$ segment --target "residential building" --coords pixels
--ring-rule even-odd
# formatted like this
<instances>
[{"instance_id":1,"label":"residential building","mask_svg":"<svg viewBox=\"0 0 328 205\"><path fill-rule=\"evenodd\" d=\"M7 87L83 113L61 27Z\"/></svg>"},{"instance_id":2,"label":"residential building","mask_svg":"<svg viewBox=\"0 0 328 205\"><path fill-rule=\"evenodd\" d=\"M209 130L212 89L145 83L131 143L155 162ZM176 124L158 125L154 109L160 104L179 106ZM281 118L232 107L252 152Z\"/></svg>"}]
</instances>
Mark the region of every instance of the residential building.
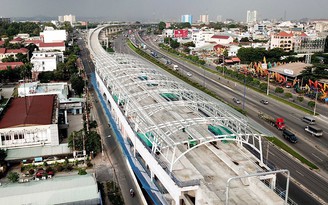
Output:
<instances>
[{"instance_id":1,"label":"residential building","mask_svg":"<svg viewBox=\"0 0 328 205\"><path fill-rule=\"evenodd\" d=\"M314 20L313 23L315 23L315 30L319 32L321 32L328 31L328 19L320 19L322 20L318 19L320 20Z\"/></svg>"},{"instance_id":2,"label":"residential building","mask_svg":"<svg viewBox=\"0 0 328 205\"><path fill-rule=\"evenodd\" d=\"M82 110L84 99L78 98L68 98L69 92L69 86L67 82L49 83L42 83L35 81L37 82L25 83L21 83L18 88L18 95L19 97L30 96L51 95L57 95L60 105L60 110L64 110L65 118L65 124L68 124L67 119L67 112L75 114L82 114Z\"/></svg>"},{"instance_id":3,"label":"residential building","mask_svg":"<svg viewBox=\"0 0 328 205\"><path fill-rule=\"evenodd\" d=\"M16 35L17 39L18 37L22 39L26 39L30 38L30 35L27 33L21 33L19 34Z\"/></svg>"},{"instance_id":4,"label":"residential building","mask_svg":"<svg viewBox=\"0 0 328 205\"><path fill-rule=\"evenodd\" d=\"M209 42L211 38L215 33L214 29L208 29L202 28L204 29L196 29L192 30L192 40L195 45L195 47L199 47L203 46L206 42Z\"/></svg>"},{"instance_id":5,"label":"residential building","mask_svg":"<svg viewBox=\"0 0 328 205\"><path fill-rule=\"evenodd\" d=\"M3 115L0 121L0 134L1 138L0 145L0 149L14 149L26 147L43 146L59 146L58 127L58 123L57 125L58 117L59 103L56 95L48 95L46 96L36 96L20 98L11 99L10 105L7 110Z\"/></svg>"},{"instance_id":6,"label":"residential building","mask_svg":"<svg viewBox=\"0 0 328 205\"><path fill-rule=\"evenodd\" d=\"M22 55L27 55L28 53L28 49L24 48L16 49L12 49L0 48L0 61L2 61L2 59L6 58L10 56L11 56L15 59L16 59L16 55L19 53L24 54Z\"/></svg>"},{"instance_id":7,"label":"residential building","mask_svg":"<svg viewBox=\"0 0 328 205\"><path fill-rule=\"evenodd\" d=\"M59 16L58 17L58 21L62 23L65 22L69 22L72 26L75 22L76 24L76 17L74 15L70 14L69 15Z\"/></svg>"},{"instance_id":8,"label":"residential building","mask_svg":"<svg viewBox=\"0 0 328 205\"><path fill-rule=\"evenodd\" d=\"M252 24L256 23L257 19L257 12L256 10L252 11L248 10L247 12L247 16L246 23L248 24Z\"/></svg>"},{"instance_id":9,"label":"residential building","mask_svg":"<svg viewBox=\"0 0 328 205\"><path fill-rule=\"evenodd\" d=\"M188 15L182 15L181 18L181 22L185 23L183 22L190 22L188 23L192 24L192 16L187 14Z\"/></svg>"},{"instance_id":10,"label":"residential building","mask_svg":"<svg viewBox=\"0 0 328 205\"><path fill-rule=\"evenodd\" d=\"M11 22L11 19L9 18L0 17L0 22L9 23Z\"/></svg>"},{"instance_id":11,"label":"residential building","mask_svg":"<svg viewBox=\"0 0 328 205\"><path fill-rule=\"evenodd\" d=\"M56 30L52 27L46 27L44 31L42 32L40 32L40 36L41 40L45 43L53 43L62 42L67 40L67 34L65 30Z\"/></svg>"},{"instance_id":12,"label":"residential building","mask_svg":"<svg viewBox=\"0 0 328 205\"><path fill-rule=\"evenodd\" d=\"M200 21L200 23L209 24L209 16L207 15L200 15L199 23Z\"/></svg>"},{"instance_id":13,"label":"residential building","mask_svg":"<svg viewBox=\"0 0 328 205\"><path fill-rule=\"evenodd\" d=\"M162 35L165 37L168 37L173 38L174 36L174 30L172 29L163 29Z\"/></svg>"},{"instance_id":14,"label":"residential building","mask_svg":"<svg viewBox=\"0 0 328 205\"><path fill-rule=\"evenodd\" d=\"M9 68L13 69L24 65L24 63L22 62L3 62L5 63L0 62L0 71L3 70L7 70Z\"/></svg>"},{"instance_id":15,"label":"residential building","mask_svg":"<svg viewBox=\"0 0 328 205\"><path fill-rule=\"evenodd\" d=\"M213 35L210 40L211 41L216 43L217 44L225 45L229 44L233 42L233 38L231 36L217 35Z\"/></svg>"},{"instance_id":16,"label":"residential building","mask_svg":"<svg viewBox=\"0 0 328 205\"><path fill-rule=\"evenodd\" d=\"M24 40L25 39L19 38L21 37L17 37L15 38L8 43L13 44L22 44Z\"/></svg>"},{"instance_id":17,"label":"residential building","mask_svg":"<svg viewBox=\"0 0 328 205\"><path fill-rule=\"evenodd\" d=\"M41 51L63 51L61 52L65 51L65 42L48 43L46 43L40 42L39 45L40 52Z\"/></svg>"},{"instance_id":18,"label":"residential building","mask_svg":"<svg viewBox=\"0 0 328 205\"><path fill-rule=\"evenodd\" d=\"M222 15L218 15L217 18L217 22L222 22Z\"/></svg>"},{"instance_id":19,"label":"residential building","mask_svg":"<svg viewBox=\"0 0 328 205\"><path fill-rule=\"evenodd\" d=\"M324 52L326 38L325 37L311 36L306 35L308 34L302 33L301 35L297 36L295 36L294 43L294 52L299 53L307 53Z\"/></svg>"},{"instance_id":20,"label":"residential building","mask_svg":"<svg viewBox=\"0 0 328 205\"><path fill-rule=\"evenodd\" d=\"M30 60L33 65L32 74L32 79L37 79L38 74L41 72L48 71L52 71L56 69L57 67L57 63L62 62L64 62L64 56L62 51L34 51L31 60Z\"/></svg>"},{"instance_id":21,"label":"residential building","mask_svg":"<svg viewBox=\"0 0 328 205\"><path fill-rule=\"evenodd\" d=\"M273 33L271 36L270 45L270 49L277 48L281 48L285 51L288 52L293 50L293 46L294 38L293 40L294 35L290 32L288 33L284 31L282 31L278 33Z\"/></svg>"}]
</instances>

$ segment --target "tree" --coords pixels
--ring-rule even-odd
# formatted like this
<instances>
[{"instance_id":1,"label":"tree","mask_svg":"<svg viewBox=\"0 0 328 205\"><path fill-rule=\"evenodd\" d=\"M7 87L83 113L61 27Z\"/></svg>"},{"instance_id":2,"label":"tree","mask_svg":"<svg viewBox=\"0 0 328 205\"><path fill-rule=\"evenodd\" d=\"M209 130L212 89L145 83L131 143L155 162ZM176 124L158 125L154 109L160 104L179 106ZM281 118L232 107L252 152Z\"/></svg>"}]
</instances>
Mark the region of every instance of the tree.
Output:
<instances>
[{"instance_id":1,"label":"tree","mask_svg":"<svg viewBox=\"0 0 328 205\"><path fill-rule=\"evenodd\" d=\"M83 77L81 77L77 74L73 74L70 79L70 80L72 87L77 95L81 95L83 92L84 86L84 82L82 78Z\"/></svg>"},{"instance_id":2,"label":"tree","mask_svg":"<svg viewBox=\"0 0 328 205\"><path fill-rule=\"evenodd\" d=\"M240 42L249 42L249 38L248 37L244 37L240 39Z\"/></svg>"},{"instance_id":3,"label":"tree","mask_svg":"<svg viewBox=\"0 0 328 205\"><path fill-rule=\"evenodd\" d=\"M177 40L171 40L170 45L173 49L175 49L179 47L180 45L179 41L178 43Z\"/></svg>"},{"instance_id":4,"label":"tree","mask_svg":"<svg viewBox=\"0 0 328 205\"><path fill-rule=\"evenodd\" d=\"M5 150L1 149L0 150L0 165L1 165L5 163L5 159L7 156L7 154Z\"/></svg>"},{"instance_id":5,"label":"tree","mask_svg":"<svg viewBox=\"0 0 328 205\"><path fill-rule=\"evenodd\" d=\"M95 131L88 131L90 132L85 132L85 137L84 135L85 143L85 148L87 153L90 153L92 150L94 154L101 152L102 148L101 147L101 139L99 134ZM82 151L83 149L83 129L77 131L72 132L68 138L68 145L69 147L78 151Z\"/></svg>"},{"instance_id":6,"label":"tree","mask_svg":"<svg viewBox=\"0 0 328 205\"><path fill-rule=\"evenodd\" d=\"M163 31L166 27L166 23L162 21L158 24L158 30Z\"/></svg>"},{"instance_id":7,"label":"tree","mask_svg":"<svg viewBox=\"0 0 328 205\"><path fill-rule=\"evenodd\" d=\"M9 180L13 183L17 182L19 178L19 174L16 172L9 172L8 177Z\"/></svg>"}]
</instances>

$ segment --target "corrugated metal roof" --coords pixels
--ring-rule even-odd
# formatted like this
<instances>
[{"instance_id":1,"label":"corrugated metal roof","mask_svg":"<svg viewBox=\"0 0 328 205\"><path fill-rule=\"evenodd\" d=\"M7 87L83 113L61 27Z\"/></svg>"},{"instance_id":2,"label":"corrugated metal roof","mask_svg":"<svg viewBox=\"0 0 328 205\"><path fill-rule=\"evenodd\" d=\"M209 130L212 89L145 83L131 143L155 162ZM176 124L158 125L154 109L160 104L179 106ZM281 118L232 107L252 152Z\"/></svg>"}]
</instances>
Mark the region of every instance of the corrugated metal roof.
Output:
<instances>
[{"instance_id":1,"label":"corrugated metal roof","mask_svg":"<svg viewBox=\"0 0 328 205\"><path fill-rule=\"evenodd\" d=\"M55 96L57 95L48 95L44 96L35 96L20 98L16 98L12 100L8 109L4 115L0 122L0 128L4 128L24 126L35 125L46 125L52 123L52 115L54 106Z\"/></svg>"},{"instance_id":2,"label":"corrugated metal roof","mask_svg":"<svg viewBox=\"0 0 328 205\"><path fill-rule=\"evenodd\" d=\"M13 183L1 186L0 187L0 198L1 204L64 204L76 202L74 203L79 204L97 204L96 202L100 203L99 200L99 195L96 180L90 173L86 175L62 176L56 176L51 179L42 180L38 181L33 181L22 183Z\"/></svg>"}]
</instances>

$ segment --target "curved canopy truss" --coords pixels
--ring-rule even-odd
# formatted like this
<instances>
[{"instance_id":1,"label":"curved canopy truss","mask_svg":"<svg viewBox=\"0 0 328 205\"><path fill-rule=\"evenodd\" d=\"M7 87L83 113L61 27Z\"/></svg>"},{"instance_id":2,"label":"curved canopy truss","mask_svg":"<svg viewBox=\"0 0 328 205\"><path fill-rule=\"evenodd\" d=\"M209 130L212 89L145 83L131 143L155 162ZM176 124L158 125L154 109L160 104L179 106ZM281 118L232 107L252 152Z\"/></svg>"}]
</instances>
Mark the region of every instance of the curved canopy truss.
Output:
<instances>
[{"instance_id":1,"label":"curved canopy truss","mask_svg":"<svg viewBox=\"0 0 328 205\"><path fill-rule=\"evenodd\" d=\"M217 141L235 141L241 145L246 143L261 156L260 159L262 161L261 135L273 136L271 133L254 121L250 119L223 103L207 95L192 87L168 73L145 61L127 54L109 54L100 46L98 36L103 28L97 28L89 35L89 42L90 50L93 56L96 67L96 71L109 91L112 97L116 102L137 136L143 141L145 146L152 152L160 153L160 158L172 169L174 164L185 154L197 146L207 143Z\"/></svg>"}]
</instances>

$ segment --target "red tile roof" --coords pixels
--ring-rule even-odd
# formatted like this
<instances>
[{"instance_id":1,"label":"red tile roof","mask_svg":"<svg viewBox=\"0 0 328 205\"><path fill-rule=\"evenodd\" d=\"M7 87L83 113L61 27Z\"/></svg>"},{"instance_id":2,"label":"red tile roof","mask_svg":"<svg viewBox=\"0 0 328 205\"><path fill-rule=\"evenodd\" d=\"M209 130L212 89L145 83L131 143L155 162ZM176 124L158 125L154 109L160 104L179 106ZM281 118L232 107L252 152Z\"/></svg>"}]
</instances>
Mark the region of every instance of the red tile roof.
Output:
<instances>
[{"instance_id":1,"label":"red tile roof","mask_svg":"<svg viewBox=\"0 0 328 205\"><path fill-rule=\"evenodd\" d=\"M0 48L0 54L5 54L6 52L6 48Z\"/></svg>"},{"instance_id":2,"label":"red tile roof","mask_svg":"<svg viewBox=\"0 0 328 205\"><path fill-rule=\"evenodd\" d=\"M6 41L1 41L0 39L0 46L2 46L5 42Z\"/></svg>"},{"instance_id":3,"label":"red tile roof","mask_svg":"<svg viewBox=\"0 0 328 205\"><path fill-rule=\"evenodd\" d=\"M0 129L3 128L40 125L45 125L52 124L52 117L54 105L55 97L57 95L45 95L41 96L32 96L24 98L17 98L13 99L8 109L5 113L3 117L0 122ZM27 106L27 110L25 109Z\"/></svg>"},{"instance_id":4,"label":"red tile roof","mask_svg":"<svg viewBox=\"0 0 328 205\"><path fill-rule=\"evenodd\" d=\"M214 46L214 49L222 48L226 48L228 47L220 44L218 44Z\"/></svg>"},{"instance_id":5,"label":"red tile roof","mask_svg":"<svg viewBox=\"0 0 328 205\"><path fill-rule=\"evenodd\" d=\"M237 57L233 57L230 59L234 62L240 62L240 59Z\"/></svg>"},{"instance_id":6,"label":"red tile roof","mask_svg":"<svg viewBox=\"0 0 328 205\"><path fill-rule=\"evenodd\" d=\"M6 53L27 53L28 51L29 50L25 48L22 48L18 49L8 49L7 48Z\"/></svg>"},{"instance_id":7,"label":"red tile roof","mask_svg":"<svg viewBox=\"0 0 328 205\"><path fill-rule=\"evenodd\" d=\"M218 35L214 35L210 38L223 39L229 39L229 36Z\"/></svg>"},{"instance_id":8,"label":"red tile roof","mask_svg":"<svg viewBox=\"0 0 328 205\"><path fill-rule=\"evenodd\" d=\"M65 46L65 43L63 42L50 43L46 43L40 42L39 47L61 47Z\"/></svg>"},{"instance_id":9,"label":"red tile roof","mask_svg":"<svg viewBox=\"0 0 328 205\"><path fill-rule=\"evenodd\" d=\"M6 62L4 63L0 63L0 70L7 70L7 68L8 66L12 68L18 67L24 65L24 63L22 62Z\"/></svg>"},{"instance_id":10,"label":"red tile roof","mask_svg":"<svg viewBox=\"0 0 328 205\"><path fill-rule=\"evenodd\" d=\"M10 41L11 42L19 42L23 41L23 39L19 37L16 38Z\"/></svg>"},{"instance_id":11,"label":"red tile roof","mask_svg":"<svg viewBox=\"0 0 328 205\"><path fill-rule=\"evenodd\" d=\"M231 60L225 60L225 63L233 63L233 61Z\"/></svg>"},{"instance_id":12,"label":"red tile roof","mask_svg":"<svg viewBox=\"0 0 328 205\"><path fill-rule=\"evenodd\" d=\"M299 35L302 37L307 37L307 34L303 32Z\"/></svg>"},{"instance_id":13,"label":"red tile roof","mask_svg":"<svg viewBox=\"0 0 328 205\"><path fill-rule=\"evenodd\" d=\"M293 34L292 33L288 33L284 31L282 31L278 33L278 36L283 37L293 37Z\"/></svg>"},{"instance_id":14,"label":"red tile roof","mask_svg":"<svg viewBox=\"0 0 328 205\"><path fill-rule=\"evenodd\" d=\"M43 41L39 40L26 40L25 39L24 44L33 44L38 45Z\"/></svg>"}]
</instances>

